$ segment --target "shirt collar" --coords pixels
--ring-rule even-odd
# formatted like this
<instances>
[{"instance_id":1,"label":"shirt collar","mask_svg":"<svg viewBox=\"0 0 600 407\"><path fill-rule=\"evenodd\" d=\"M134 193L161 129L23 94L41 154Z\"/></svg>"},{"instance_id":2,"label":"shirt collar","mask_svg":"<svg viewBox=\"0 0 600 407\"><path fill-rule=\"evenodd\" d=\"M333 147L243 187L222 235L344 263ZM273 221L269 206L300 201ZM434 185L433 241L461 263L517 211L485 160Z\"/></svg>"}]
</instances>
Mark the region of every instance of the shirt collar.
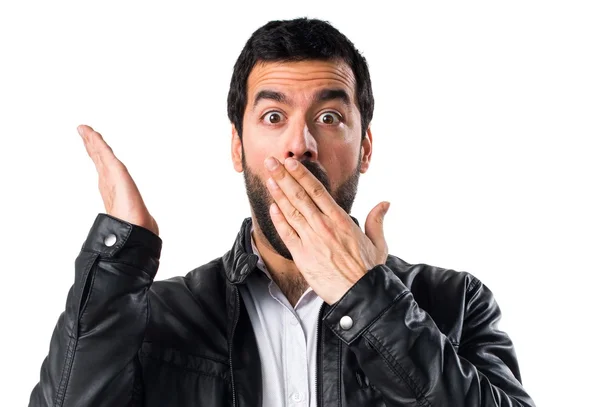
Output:
<instances>
[{"instance_id":1,"label":"shirt collar","mask_svg":"<svg viewBox=\"0 0 600 407\"><path fill-rule=\"evenodd\" d=\"M266 266L258 250L253 237L252 233L254 229L252 225L250 228L251 245L253 253L258 257L257 266L271 281L273 279L272 278L266 267Z\"/></svg>"}]
</instances>

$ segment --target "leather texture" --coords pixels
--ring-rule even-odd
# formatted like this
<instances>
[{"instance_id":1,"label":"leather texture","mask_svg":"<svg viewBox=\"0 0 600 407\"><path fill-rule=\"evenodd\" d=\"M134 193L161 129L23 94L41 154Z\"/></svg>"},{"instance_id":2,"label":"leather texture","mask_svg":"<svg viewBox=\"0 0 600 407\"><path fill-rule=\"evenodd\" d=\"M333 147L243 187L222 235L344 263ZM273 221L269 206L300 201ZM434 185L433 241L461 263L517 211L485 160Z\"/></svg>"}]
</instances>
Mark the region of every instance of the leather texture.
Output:
<instances>
[{"instance_id":1,"label":"leather texture","mask_svg":"<svg viewBox=\"0 0 600 407\"><path fill-rule=\"evenodd\" d=\"M258 257L252 253L250 238L251 217L244 219L230 251L183 276L155 282L163 240L149 230L99 212L75 261L75 281L68 294L65 311L60 315L52 336L48 355L42 363L40 380L31 393L29 406L203 406L262 407L260 358L250 320L240 296L239 287L256 268ZM318 407L399 406L535 406L523 387L513 343L497 326L502 314L490 290L472 274L421 264L410 264L390 254L385 263L375 266L335 304L322 306L318 330L317 379L314 388L318 394ZM343 329L339 322L345 315L353 319L350 329ZM116 243L107 247L107 235L116 235Z\"/></svg>"}]
</instances>

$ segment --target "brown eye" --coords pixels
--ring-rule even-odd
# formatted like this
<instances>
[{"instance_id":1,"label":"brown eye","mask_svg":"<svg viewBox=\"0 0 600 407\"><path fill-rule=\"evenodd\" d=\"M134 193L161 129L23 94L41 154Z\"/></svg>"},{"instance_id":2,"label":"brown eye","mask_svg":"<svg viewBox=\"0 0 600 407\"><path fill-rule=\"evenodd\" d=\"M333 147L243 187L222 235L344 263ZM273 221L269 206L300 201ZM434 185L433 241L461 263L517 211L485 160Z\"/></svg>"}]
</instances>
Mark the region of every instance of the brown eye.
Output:
<instances>
[{"instance_id":1,"label":"brown eye","mask_svg":"<svg viewBox=\"0 0 600 407\"><path fill-rule=\"evenodd\" d=\"M277 112L269 112L265 117L269 124L277 124L281 122L282 121L282 117L281 113Z\"/></svg>"},{"instance_id":2,"label":"brown eye","mask_svg":"<svg viewBox=\"0 0 600 407\"><path fill-rule=\"evenodd\" d=\"M320 117L321 122L327 125L333 125L338 124L340 120L337 114L330 112L326 112L328 113L323 113Z\"/></svg>"}]
</instances>

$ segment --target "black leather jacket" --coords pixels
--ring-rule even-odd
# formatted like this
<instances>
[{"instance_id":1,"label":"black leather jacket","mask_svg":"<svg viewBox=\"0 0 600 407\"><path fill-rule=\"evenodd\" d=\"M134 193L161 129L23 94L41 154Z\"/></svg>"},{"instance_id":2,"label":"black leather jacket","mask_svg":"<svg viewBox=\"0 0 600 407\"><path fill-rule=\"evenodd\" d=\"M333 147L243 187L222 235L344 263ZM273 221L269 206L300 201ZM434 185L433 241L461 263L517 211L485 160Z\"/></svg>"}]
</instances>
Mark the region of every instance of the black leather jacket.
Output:
<instances>
[{"instance_id":1,"label":"black leather jacket","mask_svg":"<svg viewBox=\"0 0 600 407\"><path fill-rule=\"evenodd\" d=\"M245 219L230 251L181 277L154 282L163 241L150 231L106 214L99 213L75 261L75 281L68 294L65 312L60 315L51 340L49 353L42 365L40 381L31 392L30 406L218 406L261 407L261 367L255 336L238 288L255 269L258 257L252 253L250 238L251 217ZM534 406L533 402L523 388L513 344L505 333L496 329L501 313L489 289L470 274L421 264L411 265L390 254L385 264L374 267L334 305L323 304L319 320L316 388L319 406ZM338 321L347 314L354 322L350 329L342 329Z\"/></svg>"}]
</instances>

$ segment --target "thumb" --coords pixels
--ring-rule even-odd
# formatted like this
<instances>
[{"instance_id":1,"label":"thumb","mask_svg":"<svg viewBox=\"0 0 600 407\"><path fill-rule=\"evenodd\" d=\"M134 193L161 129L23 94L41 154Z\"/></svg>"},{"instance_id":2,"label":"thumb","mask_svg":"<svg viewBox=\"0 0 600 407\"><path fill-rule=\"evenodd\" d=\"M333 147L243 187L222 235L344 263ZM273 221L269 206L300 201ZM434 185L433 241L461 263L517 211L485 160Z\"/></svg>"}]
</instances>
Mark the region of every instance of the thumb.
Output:
<instances>
[{"instance_id":1,"label":"thumb","mask_svg":"<svg viewBox=\"0 0 600 407\"><path fill-rule=\"evenodd\" d=\"M387 252L387 246L384 235L383 224L384 217L388 210L391 203L385 201L380 203L371 210L366 219L365 224L365 233L367 236L379 250Z\"/></svg>"}]
</instances>

